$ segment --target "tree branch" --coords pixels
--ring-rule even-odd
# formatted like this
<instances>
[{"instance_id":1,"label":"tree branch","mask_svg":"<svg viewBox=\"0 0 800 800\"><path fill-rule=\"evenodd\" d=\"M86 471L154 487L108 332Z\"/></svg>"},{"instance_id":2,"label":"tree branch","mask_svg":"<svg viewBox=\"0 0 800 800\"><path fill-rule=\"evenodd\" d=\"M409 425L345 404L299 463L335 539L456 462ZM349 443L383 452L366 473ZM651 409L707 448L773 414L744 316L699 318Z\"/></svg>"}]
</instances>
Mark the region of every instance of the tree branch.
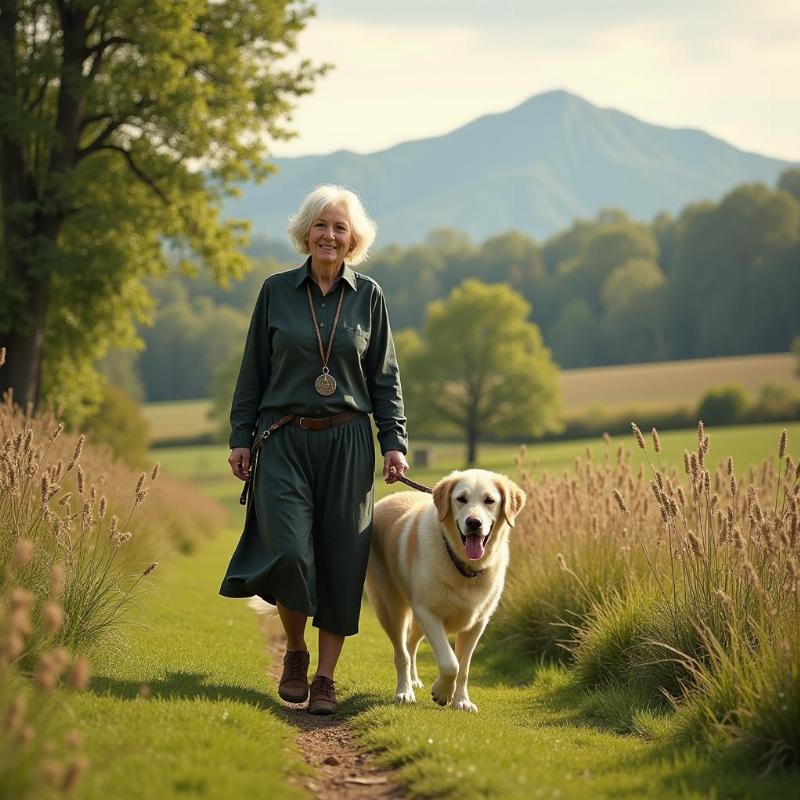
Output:
<instances>
[{"instance_id":1,"label":"tree branch","mask_svg":"<svg viewBox=\"0 0 800 800\"><path fill-rule=\"evenodd\" d=\"M125 158L132 172L144 183L168 206L170 201L166 194L160 189L153 179L146 175L134 161L131 153L123 147L111 144L99 146L96 150L107 150L121 153Z\"/></svg>"}]
</instances>

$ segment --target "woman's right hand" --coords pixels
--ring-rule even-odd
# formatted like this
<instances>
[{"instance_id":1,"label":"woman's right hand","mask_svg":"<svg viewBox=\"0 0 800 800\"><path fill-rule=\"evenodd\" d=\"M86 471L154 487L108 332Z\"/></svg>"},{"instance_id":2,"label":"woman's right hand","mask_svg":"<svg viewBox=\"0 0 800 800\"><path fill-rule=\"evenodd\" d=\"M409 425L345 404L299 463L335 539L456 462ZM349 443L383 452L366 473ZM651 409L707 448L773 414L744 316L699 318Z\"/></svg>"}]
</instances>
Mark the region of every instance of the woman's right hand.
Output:
<instances>
[{"instance_id":1,"label":"woman's right hand","mask_svg":"<svg viewBox=\"0 0 800 800\"><path fill-rule=\"evenodd\" d=\"M244 482L249 476L250 462L250 448L240 447L232 449L228 460L234 475Z\"/></svg>"}]
</instances>

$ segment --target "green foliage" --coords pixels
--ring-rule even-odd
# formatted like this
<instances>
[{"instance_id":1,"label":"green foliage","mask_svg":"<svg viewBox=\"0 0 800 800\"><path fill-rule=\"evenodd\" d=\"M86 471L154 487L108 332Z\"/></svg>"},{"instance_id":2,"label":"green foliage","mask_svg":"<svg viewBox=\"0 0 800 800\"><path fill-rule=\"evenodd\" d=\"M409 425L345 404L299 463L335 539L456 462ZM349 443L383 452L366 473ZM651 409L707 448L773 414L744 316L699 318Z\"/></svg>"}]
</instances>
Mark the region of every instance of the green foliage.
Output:
<instances>
[{"instance_id":1,"label":"green foliage","mask_svg":"<svg viewBox=\"0 0 800 800\"><path fill-rule=\"evenodd\" d=\"M90 436L93 441L108 445L116 458L121 459L133 467L142 467L148 465L149 426L137 403L121 390L108 384L103 389L103 400L97 412L89 416L84 422L83 428Z\"/></svg>"},{"instance_id":2,"label":"green foliage","mask_svg":"<svg viewBox=\"0 0 800 800\"><path fill-rule=\"evenodd\" d=\"M800 168L791 168L783 171L779 177L777 187L781 190L788 192L800 203Z\"/></svg>"},{"instance_id":3,"label":"green foliage","mask_svg":"<svg viewBox=\"0 0 800 800\"><path fill-rule=\"evenodd\" d=\"M74 3L69 14L58 14L57 5L26 0L17 4L3 34L16 36L16 50L3 46L0 62L0 135L8 163L3 173L5 231L0 258L3 291L0 297L0 329L9 335L10 366L19 399L37 399L36 368L42 347L36 334L44 334L43 394L49 402L69 408L76 422L100 399L100 383L92 367L111 346L129 347L137 345L136 324L147 322L153 309L141 279L166 271L165 240L186 264L201 266L219 282L245 274L249 263L239 249L244 243L244 224L219 218L222 197L235 193L238 180L268 176L268 142L292 135L285 126L295 97L308 93L323 69L299 59L291 67L281 62L295 50L297 37L314 9L296 0L226 0L210 3L151 0L96 4ZM25 359L24 344L30 347L34 378L25 377L12 359Z\"/></svg>"},{"instance_id":4,"label":"green foliage","mask_svg":"<svg viewBox=\"0 0 800 800\"><path fill-rule=\"evenodd\" d=\"M227 442L231 431L229 418L233 394L242 358L241 348L245 342L242 338L240 351L234 353L218 367L213 376L213 386L212 407L209 411L209 417L215 421L216 437L221 441Z\"/></svg>"},{"instance_id":5,"label":"green foliage","mask_svg":"<svg viewBox=\"0 0 800 800\"><path fill-rule=\"evenodd\" d=\"M529 306L516 292L504 285L488 286L474 280L467 280L444 300L430 304L421 347L412 345L406 367L402 365L404 393L408 404L408 415L412 425L436 423L450 424L465 434L468 446L467 463L474 463L477 443L482 435L534 435L558 428L559 405L557 370L536 326L527 321Z\"/></svg>"},{"instance_id":6,"label":"green foliage","mask_svg":"<svg viewBox=\"0 0 800 800\"><path fill-rule=\"evenodd\" d=\"M700 402L697 413L698 418L711 425L730 425L743 421L749 402L745 391L737 384L710 390L703 397Z\"/></svg>"},{"instance_id":7,"label":"green foliage","mask_svg":"<svg viewBox=\"0 0 800 800\"><path fill-rule=\"evenodd\" d=\"M796 375L800 376L800 336L796 336L792 343L791 349L797 361L796 363L795 372Z\"/></svg>"}]
</instances>

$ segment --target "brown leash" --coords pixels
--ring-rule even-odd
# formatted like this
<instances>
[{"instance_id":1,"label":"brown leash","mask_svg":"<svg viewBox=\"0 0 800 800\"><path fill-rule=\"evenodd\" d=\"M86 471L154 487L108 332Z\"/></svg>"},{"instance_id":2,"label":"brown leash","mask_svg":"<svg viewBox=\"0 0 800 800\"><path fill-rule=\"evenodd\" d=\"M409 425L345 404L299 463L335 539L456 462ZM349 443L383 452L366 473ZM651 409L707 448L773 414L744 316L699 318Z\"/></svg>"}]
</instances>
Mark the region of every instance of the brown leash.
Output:
<instances>
[{"instance_id":1,"label":"brown leash","mask_svg":"<svg viewBox=\"0 0 800 800\"><path fill-rule=\"evenodd\" d=\"M251 449L249 474L245 481L239 502L246 506L254 478L259 453L268 438L276 431L285 425L297 419L300 427L305 428L304 422L312 423L318 421L311 418L298 418L294 415L285 415L278 420L262 433L254 443ZM432 494L432 489L424 485L403 476L398 476L397 480L419 491ZM343 415L336 415L343 418L352 416L346 411Z\"/></svg>"},{"instance_id":2,"label":"brown leash","mask_svg":"<svg viewBox=\"0 0 800 800\"><path fill-rule=\"evenodd\" d=\"M254 477L259 453L266 440L277 430L295 419L295 415L285 415L278 420L262 433L254 443L251 449L249 471L239 501L241 505L246 505Z\"/></svg>"},{"instance_id":3,"label":"brown leash","mask_svg":"<svg viewBox=\"0 0 800 800\"><path fill-rule=\"evenodd\" d=\"M398 476L397 480L419 491L427 493L432 494L432 489L420 483L414 481L404 476Z\"/></svg>"}]
</instances>

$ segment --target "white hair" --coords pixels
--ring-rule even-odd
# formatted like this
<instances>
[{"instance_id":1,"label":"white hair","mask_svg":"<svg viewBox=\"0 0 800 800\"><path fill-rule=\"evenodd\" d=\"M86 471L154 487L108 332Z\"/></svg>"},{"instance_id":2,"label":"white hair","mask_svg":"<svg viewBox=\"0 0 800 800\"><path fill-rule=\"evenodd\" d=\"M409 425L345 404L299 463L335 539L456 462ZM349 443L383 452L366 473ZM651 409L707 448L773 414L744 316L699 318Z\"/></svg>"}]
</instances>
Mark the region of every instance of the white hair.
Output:
<instances>
[{"instance_id":1,"label":"white hair","mask_svg":"<svg viewBox=\"0 0 800 800\"><path fill-rule=\"evenodd\" d=\"M342 205L346 208L355 245L346 261L354 266L366 260L369 249L375 240L377 229L376 223L369 218L357 194L339 185L323 184L315 188L303 201L298 211L289 218L288 234L296 250L305 255L309 255L308 237L313 223L329 208L336 205Z\"/></svg>"}]
</instances>

